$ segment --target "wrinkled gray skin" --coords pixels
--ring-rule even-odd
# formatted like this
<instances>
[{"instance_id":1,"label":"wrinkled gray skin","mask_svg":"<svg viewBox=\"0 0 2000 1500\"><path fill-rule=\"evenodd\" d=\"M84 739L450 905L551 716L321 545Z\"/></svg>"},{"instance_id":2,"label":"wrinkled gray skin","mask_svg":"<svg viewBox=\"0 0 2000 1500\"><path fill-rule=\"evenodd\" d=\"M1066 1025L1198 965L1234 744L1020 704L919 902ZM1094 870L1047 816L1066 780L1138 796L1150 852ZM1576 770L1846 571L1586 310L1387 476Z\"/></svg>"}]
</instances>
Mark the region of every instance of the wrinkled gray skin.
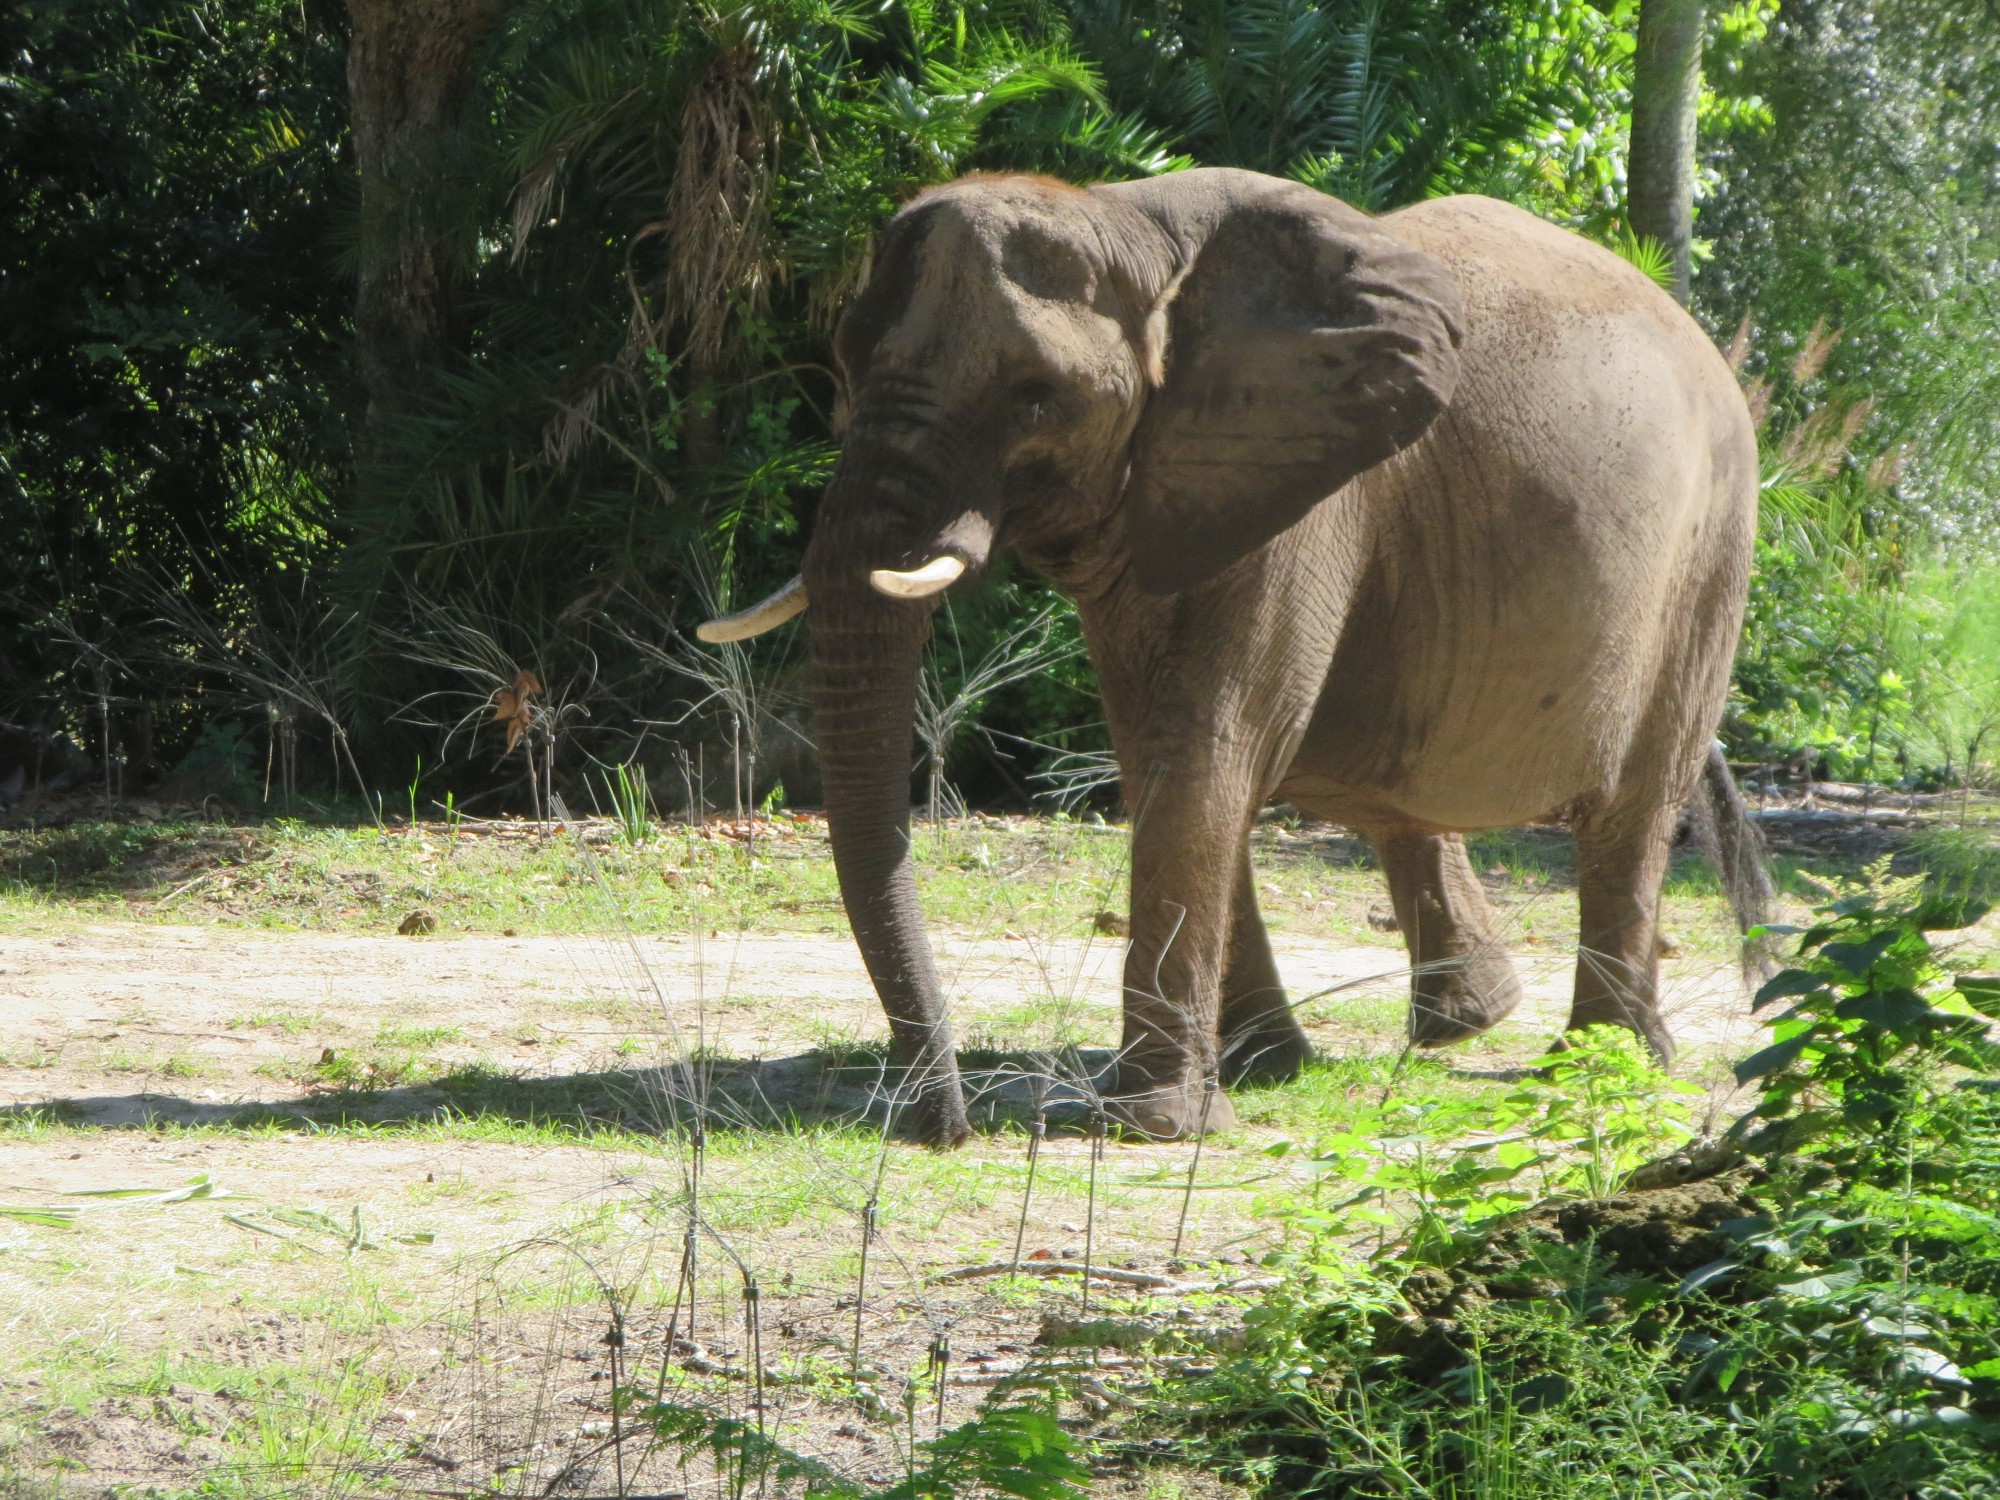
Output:
<instances>
[{"instance_id":1,"label":"wrinkled gray skin","mask_svg":"<svg viewBox=\"0 0 2000 1500\"><path fill-rule=\"evenodd\" d=\"M1207 1082L1290 1077L1310 1050L1287 1007L1257 908L1247 846L1253 813L1273 796L1367 834L1379 853L1414 966L1411 1036L1433 1046L1489 1028L1521 997L1462 833L1563 816L1579 842L1581 947L1570 1026L1616 1021L1670 1051L1656 1005L1657 899L1673 825L1719 716L1746 589L1755 513L1756 443L1736 382L1700 329L1670 298L1618 257L1495 200L1446 197L1375 219L1298 185L1239 170L1206 170L1085 190L1023 176L968 179L924 194L896 215L836 339L848 397L841 455L805 561L818 733L837 874L858 941L920 1095L914 1127L941 1144L968 1133L942 991L915 899L908 828L913 696L935 601L883 598L867 575L953 554L975 571L1004 546L1076 599L1134 820L1123 1050L1111 1092L1123 1123L1162 1139L1230 1125L1234 1112Z\"/></svg>"}]
</instances>

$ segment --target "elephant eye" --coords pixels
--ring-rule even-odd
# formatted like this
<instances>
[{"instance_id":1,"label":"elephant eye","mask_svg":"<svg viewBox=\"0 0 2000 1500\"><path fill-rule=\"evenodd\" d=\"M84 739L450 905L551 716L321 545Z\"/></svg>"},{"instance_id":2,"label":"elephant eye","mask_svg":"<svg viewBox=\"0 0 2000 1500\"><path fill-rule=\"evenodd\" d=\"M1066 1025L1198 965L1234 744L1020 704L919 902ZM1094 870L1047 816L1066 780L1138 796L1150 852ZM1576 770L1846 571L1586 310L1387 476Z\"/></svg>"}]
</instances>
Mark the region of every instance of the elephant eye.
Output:
<instances>
[{"instance_id":1,"label":"elephant eye","mask_svg":"<svg viewBox=\"0 0 2000 1500\"><path fill-rule=\"evenodd\" d=\"M1042 420L1053 400L1055 392L1051 385L1042 381L1029 381L1018 386L1015 392L1017 403L1025 421L1032 425Z\"/></svg>"}]
</instances>

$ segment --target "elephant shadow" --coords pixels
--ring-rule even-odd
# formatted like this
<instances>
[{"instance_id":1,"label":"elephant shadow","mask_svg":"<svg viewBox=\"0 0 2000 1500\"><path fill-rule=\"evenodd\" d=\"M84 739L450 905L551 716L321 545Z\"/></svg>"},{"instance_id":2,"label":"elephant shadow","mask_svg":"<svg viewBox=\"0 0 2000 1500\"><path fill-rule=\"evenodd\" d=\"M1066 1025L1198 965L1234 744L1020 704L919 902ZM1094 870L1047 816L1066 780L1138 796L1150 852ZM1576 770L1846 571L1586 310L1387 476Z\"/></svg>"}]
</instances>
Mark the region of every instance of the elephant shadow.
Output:
<instances>
[{"instance_id":1,"label":"elephant shadow","mask_svg":"<svg viewBox=\"0 0 2000 1500\"><path fill-rule=\"evenodd\" d=\"M922 1083L891 1064L885 1049L848 1046L773 1058L703 1056L659 1066L530 1075L474 1066L422 1083L307 1091L289 1098L247 1102L192 1098L166 1091L55 1097L0 1108L0 1118L46 1118L77 1126L110 1129L164 1126L402 1126L473 1120L588 1135L612 1130L661 1136L690 1130L776 1132L829 1128L881 1129L898 1136ZM981 1132L1000 1133L1026 1126L1040 1114L1055 1131L1087 1129L1100 1103L1099 1088L1115 1060L1110 1048L1071 1047L1054 1050L967 1049L959 1054L971 1122Z\"/></svg>"}]
</instances>

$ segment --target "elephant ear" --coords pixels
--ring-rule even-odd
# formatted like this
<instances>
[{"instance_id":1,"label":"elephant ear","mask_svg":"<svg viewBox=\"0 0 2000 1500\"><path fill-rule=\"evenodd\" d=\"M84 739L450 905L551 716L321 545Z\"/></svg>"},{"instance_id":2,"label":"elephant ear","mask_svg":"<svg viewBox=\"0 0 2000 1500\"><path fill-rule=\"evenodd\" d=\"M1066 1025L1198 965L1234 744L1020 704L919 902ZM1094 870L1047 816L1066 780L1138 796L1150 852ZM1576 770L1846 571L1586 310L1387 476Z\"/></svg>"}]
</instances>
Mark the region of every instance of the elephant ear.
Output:
<instances>
[{"instance_id":1,"label":"elephant ear","mask_svg":"<svg viewBox=\"0 0 2000 1500\"><path fill-rule=\"evenodd\" d=\"M1303 186L1288 184L1225 211L1204 236L1166 308L1167 338L1163 380L1148 402L1135 437L1125 510L1134 576L1146 591L1169 595L1205 581L1289 527L1354 477L1417 440L1449 402L1457 379L1460 308L1455 282L1444 265L1404 245L1360 212Z\"/></svg>"}]
</instances>

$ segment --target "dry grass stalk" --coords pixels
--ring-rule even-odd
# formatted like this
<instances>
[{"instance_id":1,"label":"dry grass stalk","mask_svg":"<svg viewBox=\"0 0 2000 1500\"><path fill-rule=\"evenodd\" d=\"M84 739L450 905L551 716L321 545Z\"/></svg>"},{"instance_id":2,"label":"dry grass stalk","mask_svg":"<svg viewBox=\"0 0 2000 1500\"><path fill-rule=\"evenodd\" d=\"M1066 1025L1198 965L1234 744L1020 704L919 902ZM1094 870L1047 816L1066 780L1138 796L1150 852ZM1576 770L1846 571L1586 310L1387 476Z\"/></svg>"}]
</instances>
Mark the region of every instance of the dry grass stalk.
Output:
<instances>
[{"instance_id":1,"label":"dry grass stalk","mask_svg":"<svg viewBox=\"0 0 2000 1500\"><path fill-rule=\"evenodd\" d=\"M1790 373L1794 385L1802 386L1814 379L1823 369L1833 350L1843 336L1841 330L1830 327L1823 316L1815 324L1792 363Z\"/></svg>"},{"instance_id":2,"label":"dry grass stalk","mask_svg":"<svg viewBox=\"0 0 2000 1500\"><path fill-rule=\"evenodd\" d=\"M1755 429L1761 431L1768 421L1771 413L1774 391L1769 382L1762 376L1752 378L1744 387L1745 400Z\"/></svg>"},{"instance_id":3,"label":"dry grass stalk","mask_svg":"<svg viewBox=\"0 0 2000 1500\"><path fill-rule=\"evenodd\" d=\"M1873 396L1850 402L1830 401L1813 410L1784 440L1779 453L1786 463L1802 476L1813 479L1826 479L1836 472L1872 414L1875 404Z\"/></svg>"},{"instance_id":4,"label":"dry grass stalk","mask_svg":"<svg viewBox=\"0 0 2000 1500\"><path fill-rule=\"evenodd\" d=\"M1751 347L1751 317L1746 313L1740 321L1725 355L1728 366L1731 371L1740 375L1747 361Z\"/></svg>"}]
</instances>

